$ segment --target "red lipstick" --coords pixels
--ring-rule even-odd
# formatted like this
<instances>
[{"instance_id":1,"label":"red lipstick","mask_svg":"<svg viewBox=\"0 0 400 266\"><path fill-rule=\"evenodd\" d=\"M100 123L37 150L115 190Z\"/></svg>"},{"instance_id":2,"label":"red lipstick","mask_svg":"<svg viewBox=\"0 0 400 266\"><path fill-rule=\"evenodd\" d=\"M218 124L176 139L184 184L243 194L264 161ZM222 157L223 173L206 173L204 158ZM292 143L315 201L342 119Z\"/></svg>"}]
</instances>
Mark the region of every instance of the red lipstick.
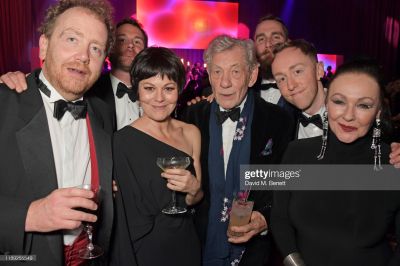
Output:
<instances>
[{"instance_id":1,"label":"red lipstick","mask_svg":"<svg viewBox=\"0 0 400 266\"><path fill-rule=\"evenodd\" d=\"M356 131L357 129L356 127L348 126L344 125L340 123L339 124L339 125L344 132L349 132Z\"/></svg>"}]
</instances>

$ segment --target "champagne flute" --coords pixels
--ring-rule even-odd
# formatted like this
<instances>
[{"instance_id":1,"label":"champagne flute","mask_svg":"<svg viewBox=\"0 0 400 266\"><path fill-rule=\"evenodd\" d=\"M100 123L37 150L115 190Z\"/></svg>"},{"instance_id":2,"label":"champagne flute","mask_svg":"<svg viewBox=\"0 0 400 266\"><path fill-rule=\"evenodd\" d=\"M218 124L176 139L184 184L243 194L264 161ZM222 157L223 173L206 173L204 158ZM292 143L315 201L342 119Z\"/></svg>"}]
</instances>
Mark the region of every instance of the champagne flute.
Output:
<instances>
[{"instance_id":1,"label":"champagne flute","mask_svg":"<svg viewBox=\"0 0 400 266\"><path fill-rule=\"evenodd\" d=\"M164 171L167 169L186 169L190 164L190 158L188 157L159 157L156 162L159 167ZM184 207L181 207L176 205L176 193L173 189L172 192L172 201L170 205L162 210L163 213L172 215L184 213L188 210Z\"/></svg>"},{"instance_id":2,"label":"champagne flute","mask_svg":"<svg viewBox=\"0 0 400 266\"><path fill-rule=\"evenodd\" d=\"M79 258L86 259L92 259L96 258L100 256L104 253L103 249L97 245L93 244L93 223L83 221L82 223L83 225L83 229L86 233L88 238L88 243L85 248L79 250L78 253ZM90 190L94 192L94 196L92 200L97 204L99 205L100 201L100 195L101 187L99 186L94 186L90 184L84 184L76 187L87 190ZM96 211L85 209L80 208L80 210L89 213L95 214L97 212Z\"/></svg>"}]
</instances>

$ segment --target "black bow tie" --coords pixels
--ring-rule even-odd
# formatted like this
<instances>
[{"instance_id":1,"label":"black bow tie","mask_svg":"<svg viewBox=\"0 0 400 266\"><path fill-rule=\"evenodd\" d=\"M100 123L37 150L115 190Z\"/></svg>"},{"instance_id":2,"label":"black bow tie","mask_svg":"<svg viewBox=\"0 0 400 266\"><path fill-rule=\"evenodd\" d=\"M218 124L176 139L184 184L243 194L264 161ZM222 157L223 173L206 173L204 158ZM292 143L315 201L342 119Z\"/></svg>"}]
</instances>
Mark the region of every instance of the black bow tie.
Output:
<instances>
[{"instance_id":1,"label":"black bow tie","mask_svg":"<svg viewBox=\"0 0 400 266\"><path fill-rule=\"evenodd\" d=\"M274 89L278 89L278 88L276 83L264 83L266 84L262 84L259 86L260 90L265 90Z\"/></svg>"},{"instance_id":2,"label":"black bow tie","mask_svg":"<svg viewBox=\"0 0 400 266\"><path fill-rule=\"evenodd\" d=\"M75 102L68 102L64 100L59 100L54 103L53 117L57 119L57 120L61 120L64 115L66 111L69 111L75 120L79 119L84 118L86 117L87 109L87 105L86 101L83 100ZM36 80L38 87L47 97L51 97L51 92L43 82L37 77Z\"/></svg>"},{"instance_id":3,"label":"black bow tie","mask_svg":"<svg viewBox=\"0 0 400 266\"><path fill-rule=\"evenodd\" d=\"M120 82L119 81L117 88L116 95L118 98L122 98L125 94L128 94L129 99L133 102L137 101L137 95L135 90L131 89L128 88L124 83Z\"/></svg>"},{"instance_id":4,"label":"black bow tie","mask_svg":"<svg viewBox=\"0 0 400 266\"><path fill-rule=\"evenodd\" d=\"M310 117L307 117L303 114L302 113L299 117L299 121L302 125L304 127L308 126L310 123L315 125L316 126L321 129L323 128L321 116L318 114L314 115Z\"/></svg>"},{"instance_id":5,"label":"black bow tie","mask_svg":"<svg viewBox=\"0 0 400 266\"><path fill-rule=\"evenodd\" d=\"M66 111L69 111L75 120L79 119L84 118L86 117L87 109L87 105L86 101L83 100L75 102L68 102L63 100L59 100L54 103L54 110L53 115L57 120L61 120L64 115Z\"/></svg>"},{"instance_id":6,"label":"black bow tie","mask_svg":"<svg viewBox=\"0 0 400 266\"><path fill-rule=\"evenodd\" d=\"M217 121L219 124L223 124L226 120L228 117L233 121L238 121L240 117L240 107L236 107L228 111L222 111L218 109L216 112L217 120Z\"/></svg>"}]
</instances>

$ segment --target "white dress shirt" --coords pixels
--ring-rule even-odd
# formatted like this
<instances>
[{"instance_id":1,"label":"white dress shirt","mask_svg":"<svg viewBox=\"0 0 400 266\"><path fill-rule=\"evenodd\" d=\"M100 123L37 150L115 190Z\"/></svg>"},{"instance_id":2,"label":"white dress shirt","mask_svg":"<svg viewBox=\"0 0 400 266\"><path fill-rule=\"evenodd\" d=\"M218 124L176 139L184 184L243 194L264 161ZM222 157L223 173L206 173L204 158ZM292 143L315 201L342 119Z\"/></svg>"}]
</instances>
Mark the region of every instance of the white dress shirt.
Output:
<instances>
[{"instance_id":1,"label":"white dress shirt","mask_svg":"<svg viewBox=\"0 0 400 266\"><path fill-rule=\"evenodd\" d=\"M226 172L229 159L232 148L233 140L236 130L237 122L239 121L232 121L228 116L228 120L227 118L222 125L222 140L223 144L224 160L224 166L225 180L226 178ZM247 95L246 97L239 106L240 107L240 111L242 111L245 103L247 99ZM226 111L223 107L219 107L221 111Z\"/></svg>"},{"instance_id":2,"label":"white dress shirt","mask_svg":"<svg viewBox=\"0 0 400 266\"><path fill-rule=\"evenodd\" d=\"M280 89L273 88L272 88L265 90L261 90L260 93L261 98L265 99L264 100L273 104L277 104L280 98L281 98L281 94L279 90ZM261 82L261 84L275 84L277 83L273 80L267 80L263 79Z\"/></svg>"},{"instance_id":3,"label":"white dress shirt","mask_svg":"<svg viewBox=\"0 0 400 266\"><path fill-rule=\"evenodd\" d=\"M139 117L139 106L137 101L133 102L132 102L127 94L120 98L119 99L116 95L117 89L119 82L123 82L117 78L110 73L110 77L114 96L115 102L116 114L117 126L117 130L121 129L127 125L129 125Z\"/></svg>"},{"instance_id":4,"label":"white dress shirt","mask_svg":"<svg viewBox=\"0 0 400 266\"><path fill-rule=\"evenodd\" d=\"M323 132L323 130L311 123L310 123L305 127L300 123L299 122L298 139L309 138L319 136L321 136ZM322 122L323 120L323 115L326 110L326 108L324 104L319 111L315 114L319 114L321 117ZM311 117L312 116L304 112L302 114L307 117Z\"/></svg>"},{"instance_id":5,"label":"white dress shirt","mask_svg":"<svg viewBox=\"0 0 400 266\"><path fill-rule=\"evenodd\" d=\"M72 116L70 112L66 112L60 121L53 117L54 102L61 99L65 100L47 80L41 71L39 77L51 92L50 98L40 91L44 105L48 123L54 159L57 177L58 188L65 188L77 186L83 184L90 184L91 180L91 169L90 152L88 134L86 119L81 119L75 120ZM64 244L71 245L75 239L83 229L79 228L75 230L64 230Z\"/></svg>"}]
</instances>

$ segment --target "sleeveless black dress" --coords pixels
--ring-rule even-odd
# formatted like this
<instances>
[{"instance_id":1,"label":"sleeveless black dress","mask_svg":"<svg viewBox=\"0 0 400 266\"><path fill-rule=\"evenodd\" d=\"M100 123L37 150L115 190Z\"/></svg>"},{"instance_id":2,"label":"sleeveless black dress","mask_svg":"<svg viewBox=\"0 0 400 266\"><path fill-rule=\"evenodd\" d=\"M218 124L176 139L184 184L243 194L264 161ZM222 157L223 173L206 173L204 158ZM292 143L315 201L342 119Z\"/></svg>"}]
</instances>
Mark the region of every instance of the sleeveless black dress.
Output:
<instances>
[{"instance_id":1,"label":"sleeveless black dress","mask_svg":"<svg viewBox=\"0 0 400 266\"><path fill-rule=\"evenodd\" d=\"M190 209L186 214L174 215L167 215L162 213L162 209L171 203L171 192L166 186L166 180L161 177L161 170L156 164L157 157L190 156L183 152L165 143L161 142L147 134L131 126L127 126L114 134L114 158L115 178L118 184L118 192L115 197L116 203L116 211L112 261L112 265L136 265L142 266L171 265L200 265L201 255L200 243L195 230ZM185 206L185 193L176 193L178 206ZM193 161L187 169L194 173Z\"/></svg>"}]
</instances>

